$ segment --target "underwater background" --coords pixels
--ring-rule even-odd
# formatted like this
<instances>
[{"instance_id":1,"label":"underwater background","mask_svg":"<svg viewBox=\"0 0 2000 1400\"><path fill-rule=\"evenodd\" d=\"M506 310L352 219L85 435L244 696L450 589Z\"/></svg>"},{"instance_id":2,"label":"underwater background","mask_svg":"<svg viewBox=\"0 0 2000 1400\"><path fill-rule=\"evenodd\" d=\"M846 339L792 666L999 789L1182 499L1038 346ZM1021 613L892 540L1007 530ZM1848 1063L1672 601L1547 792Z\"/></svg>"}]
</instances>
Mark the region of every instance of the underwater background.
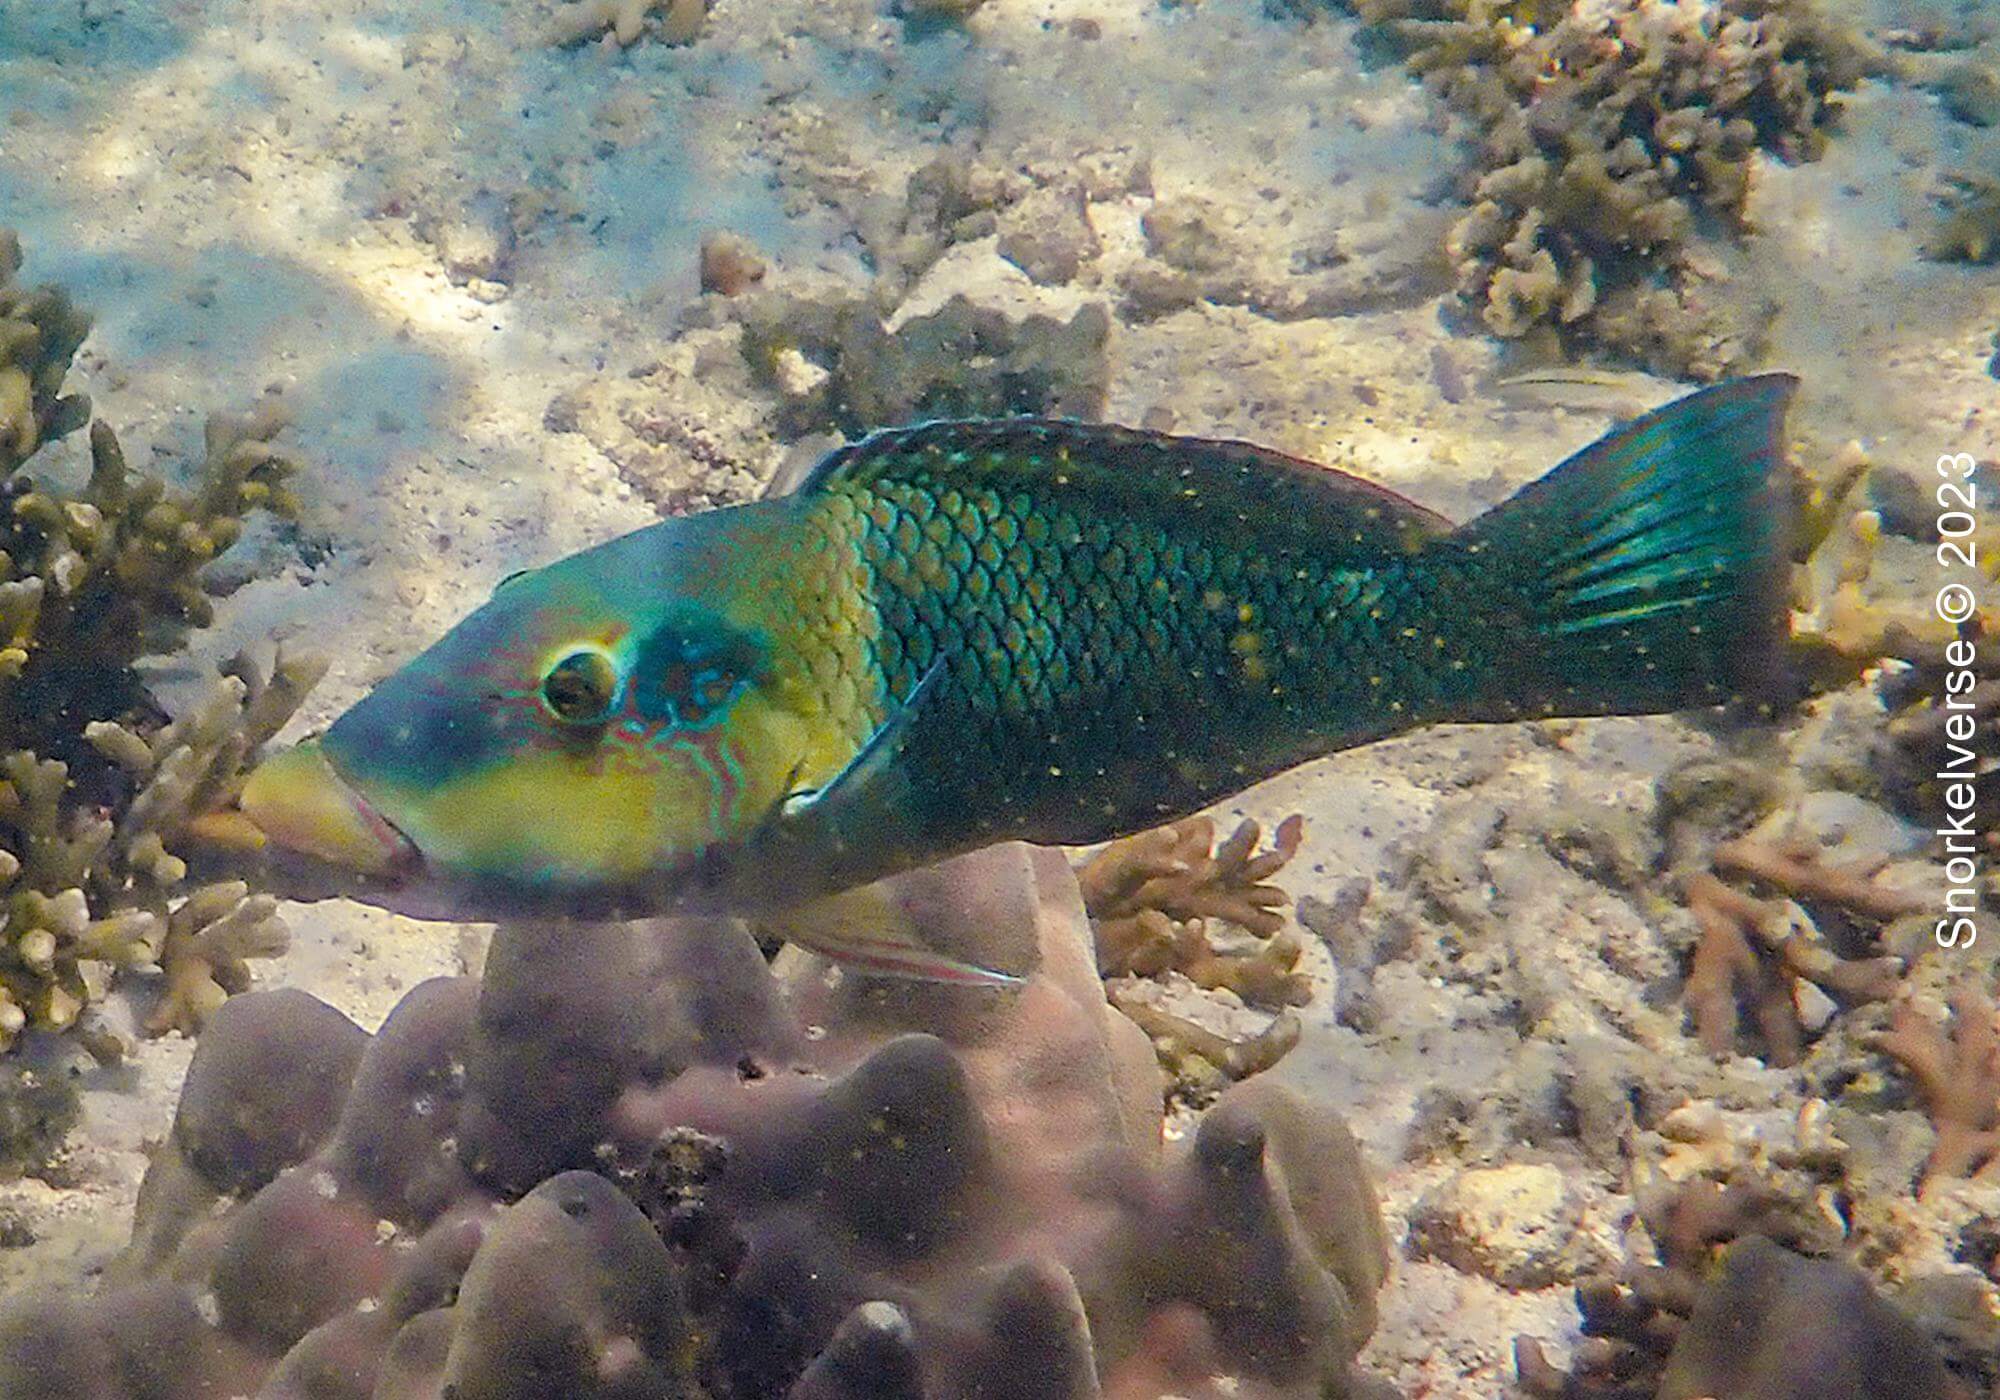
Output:
<instances>
[{"instance_id":1,"label":"underwater background","mask_svg":"<svg viewBox=\"0 0 2000 1400\"><path fill-rule=\"evenodd\" d=\"M442 0L0 0L0 573L0 1300L0 1394L27 1396L885 1396L1932 1397L2000 1391L2000 1051L1990 934L1945 943L1961 885L1984 933L1999 790L1947 747L1991 745L2000 665L1982 631L2000 564L2000 7L1983 0ZM1249 441L1375 480L1459 521L1493 506L1616 423L1705 382L1774 369L1800 377L1787 431L1798 504L1792 665L1810 693L1784 710L1436 728L1307 764L1164 834L1061 858L1006 846L907 878L937 922L1032 975L1020 999L843 977L728 925L566 928L422 922L343 901L288 905L203 864L235 834L218 814L261 749L319 729L522 570L673 514L753 499L868 430L943 416L1038 413ZM1979 868L1961 880L1944 845L1961 820ZM1971 587L1970 616L1939 618L1944 583ZM1964 694L1975 737L1946 730L1945 697Z\"/></svg>"}]
</instances>

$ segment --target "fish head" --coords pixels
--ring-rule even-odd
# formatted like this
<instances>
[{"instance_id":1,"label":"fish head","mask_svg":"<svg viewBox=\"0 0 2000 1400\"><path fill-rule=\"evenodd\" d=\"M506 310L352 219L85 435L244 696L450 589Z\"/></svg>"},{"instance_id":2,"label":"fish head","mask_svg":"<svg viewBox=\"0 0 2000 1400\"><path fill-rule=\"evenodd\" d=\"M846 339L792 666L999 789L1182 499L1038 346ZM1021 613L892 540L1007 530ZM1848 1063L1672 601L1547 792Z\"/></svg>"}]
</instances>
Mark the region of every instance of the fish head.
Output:
<instances>
[{"instance_id":1,"label":"fish head","mask_svg":"<svg viewBox=\"0 0 2000 1400\"><path fill-rule=\"evenodd\" d=\"M276 756L253 772L239 799L243 812L287 858L329 866L355 878L340 893L432 917L499 918L534 912L602 914L700 907L742 873L736 856L784 797L806 740L772 644L774 594L752 567L760 522L745 507L673 520L503 582L489 601L339 717L320 737Z\"/></svg>"}]
</instances>

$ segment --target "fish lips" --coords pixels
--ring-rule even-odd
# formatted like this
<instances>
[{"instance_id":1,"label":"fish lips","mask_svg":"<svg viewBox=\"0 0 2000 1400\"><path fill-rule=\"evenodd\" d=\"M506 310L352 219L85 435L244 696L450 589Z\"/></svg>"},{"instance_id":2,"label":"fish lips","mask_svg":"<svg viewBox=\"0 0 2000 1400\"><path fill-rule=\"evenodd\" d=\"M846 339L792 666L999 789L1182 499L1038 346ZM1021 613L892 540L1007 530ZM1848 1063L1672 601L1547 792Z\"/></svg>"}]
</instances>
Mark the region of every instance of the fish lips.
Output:
<instances>
[{"instance_id":1,"label":"fish lips","mask_svg":"<svg viewBox=\"0 0 2000 1400\"><path fill-rule=\"evenodd\" d=\"M318 741L310 739L263 762L250 774L237 802L242 813L276 847L351 876L397 885L417 876L424 864L420 849L338 772Z\"/></svg>"}]
</instances>

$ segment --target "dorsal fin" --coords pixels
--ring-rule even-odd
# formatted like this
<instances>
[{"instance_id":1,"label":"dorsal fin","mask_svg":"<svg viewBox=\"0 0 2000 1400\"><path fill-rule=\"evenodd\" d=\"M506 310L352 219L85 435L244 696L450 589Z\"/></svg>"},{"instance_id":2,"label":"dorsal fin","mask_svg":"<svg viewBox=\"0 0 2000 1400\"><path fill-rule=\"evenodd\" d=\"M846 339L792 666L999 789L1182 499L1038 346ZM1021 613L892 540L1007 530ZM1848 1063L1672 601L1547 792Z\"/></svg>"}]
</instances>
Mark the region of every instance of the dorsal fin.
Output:
<instances>
[{"instance_id":1,"label":"dorsal fin","mask_svg":"<svg viewBox=\"0 0 2000 1400\"><path fill-rule=\"evenodd\" d=\"M827 455L802 481L799 494L902 483L932 488L1061 489L1139 516L1162 511L1184 522L1203 517L1210 527L1253 526L1266 545L1287 540L1330 549L1346 543L1370 553L1406 551L1454 529L1450 520L1382 486L1345 472L1240 441L1175 436L1117 426L1051 419L939 420L880 432Z\"/></svg>"}]
</instances>

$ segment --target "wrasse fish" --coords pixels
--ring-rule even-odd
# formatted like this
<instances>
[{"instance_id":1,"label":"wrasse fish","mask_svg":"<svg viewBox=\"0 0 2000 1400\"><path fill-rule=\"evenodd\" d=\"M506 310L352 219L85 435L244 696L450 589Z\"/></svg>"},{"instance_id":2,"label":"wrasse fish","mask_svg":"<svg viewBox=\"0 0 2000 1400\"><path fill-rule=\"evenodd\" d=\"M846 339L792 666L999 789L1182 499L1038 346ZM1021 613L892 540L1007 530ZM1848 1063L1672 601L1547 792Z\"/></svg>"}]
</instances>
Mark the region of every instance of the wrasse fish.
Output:
<instances>
[{"instance_id":1,"label":"wrasse fish","mask_svg":"<svg viewBox=\"0 0 2000 1400\"><path fill-rule=\"evenodd\" d=\"M464 918L717 911L774 915L949 855L1007 839L1082 845L1168 822L1308 759L1433 722L1660 712L1770 689L1779 663L1787 534L1779 438L1794 379L1775 374L1712 386L1623 426L1463 527L1370 482L1249 445L1047 420L940 422L881 432L829 454L792 495L665 521L504 582L482 607L312 739L256 769L241 795L241 809L279 848L356 877L341 892L420 916ZM924 978L996 980L878 921L863 906L843 916L793 920L787 933L850 964Z\"/></svg>"}]
</instances>

